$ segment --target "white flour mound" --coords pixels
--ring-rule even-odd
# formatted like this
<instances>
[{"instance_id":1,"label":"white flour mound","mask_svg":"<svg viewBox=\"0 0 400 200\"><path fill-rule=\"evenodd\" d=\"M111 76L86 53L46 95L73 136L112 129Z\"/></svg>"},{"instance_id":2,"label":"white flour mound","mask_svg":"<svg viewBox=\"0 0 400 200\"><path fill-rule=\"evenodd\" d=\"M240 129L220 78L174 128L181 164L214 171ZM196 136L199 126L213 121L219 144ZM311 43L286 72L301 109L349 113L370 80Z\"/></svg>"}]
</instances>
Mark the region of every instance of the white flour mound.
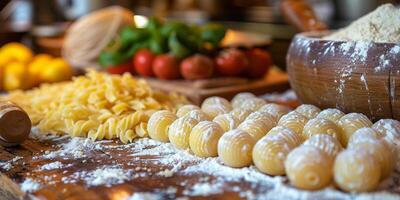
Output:
<instances>
[{"instance_id":1,"label":"white flour mound","mask_svg":"<svg viewBox=\"0 0 400 200\"><path fill-rule=\"evenodd\" d=\"M334 40L357 41L363 41L383 43L396 43L400 42L400 10L391 4L384 4L376 9L372 12L360 18L346 27L337 31L332 34L325 37L322 39Z\"/></svg>"}]
</instances>

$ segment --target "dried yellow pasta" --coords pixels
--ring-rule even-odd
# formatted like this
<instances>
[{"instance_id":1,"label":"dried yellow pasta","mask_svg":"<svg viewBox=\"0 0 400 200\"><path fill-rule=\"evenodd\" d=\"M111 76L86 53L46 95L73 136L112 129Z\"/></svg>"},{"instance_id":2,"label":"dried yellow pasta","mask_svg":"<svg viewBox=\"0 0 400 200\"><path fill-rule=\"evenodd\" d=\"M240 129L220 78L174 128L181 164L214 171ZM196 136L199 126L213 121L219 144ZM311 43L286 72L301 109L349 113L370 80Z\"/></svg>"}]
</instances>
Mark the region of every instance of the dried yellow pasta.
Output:
<instances>
[{"instance_id":1,"label":"dried yellow pasta","mask_svg":"<svg viewBox=\"0 0 400 200\"><path fill-rule=\"evenodd\" d=\"M327 108L329 109L322 110L316 117L316 118L320 118L327 119L335 123L337 123L341 117L343 117L345 114L341 111L337 109L331 108Z\"/></svg>"},{"instance_id":2,"label":"dried yellow pasta","mask_svg":"<svg viewBox=\"0 0 400 200\"><path fill-rule=\"evenodd\" d=\"M112 75L94 71L90 71L84 76L74 77L72 81L60 83L47 84L43 84L38 88L27 91L16 91L0 98L13 101L27 111L34 125L38 127L42 133L67 134L74 136L90 137L92 139L113 139L118 138L124 142L132 141L135 137L147 134L145 130L145 124L150 116L154 111L166 109L175 112L177 107L188 102L184 97L173 94L168 94L152 90L148 84L143 80L136 80L130 74L118 75ZM134 133L139 130L141 133Z\"/></svg>"},{"instance_id":3,"label":"dried yellow pasta","mask_svg":"<svg viewBox=\"0 0 400 200\"><path fill-rule=\"evenodd\" d=\"M230 113L232 115L236 117L240 123L244 121L247 117L248 116L252 113L250 110L238 108L234 108Z\"/></svg>"},{"instance_id":4,"label":"dried yellow pasta","mask_svg":"<svg viewBox=\"0 0 400 200\"><path fill-rule=\"evenodd\" d=\"M291 129L298 134L302 134L303 129L305 125L308 121L309 119L303 115L295 111L292 111L287 114L281 117L279 121L278 120L278 125L283 126L284 126Z\"/></svg>"},{"instance_id":5,"label":"dried yellow pasta","mask_svg":"<svg viewBox=\"0 0 400 200\"><path fill-rule=\"evenodd\" d=\"M137 136L142 137L147 137L148 135L147 126L147 122L141 122L140 124L135 127L135 132Z\"/></svg>"},{"instance_id":6,"label":"dried yellow pasta","mask_svg":"<svg viewBox=\"0 0 400 200\"><path fill-rule=\"evenodd\" d=\"M312 146L300 146L290 152L286 159L285 164L286 173L291 183L298 188L303 189L312 190L316 190L321 189L327 186L332 182L333 170L333 162L324 152L317 148Z\"/></svg>"},{"instance_id":7,"label":"dried yellow pasta","mask_svg":"<svg viewBox=\"0 0 400 200\"><path fill-rule=\"evenodd\" d=\"M289 128L282 126L276 126L269 131L266 136L271 137L279 137L286 141L290 148L294 148L302 144L303 140L301 136L293 131Z\"/></svg>"},{"instance_id":8,"label":"dried yellow pasta","mask_svg":"<svg viewBox=\"0 0 400 200\"><path fill-rule=\"evenodd\" d=\"M256 141L249 134L244 131L237 129L235 129L223 134L218 143L218 155L222 162L227 165L233 167L242 167L249 166L252 161L252 150L254 145Z\"/></svg>"},{"instance_id":9,"label":"dried yellow pasta","mask_svg":"<svg viewBox=\"0 0 400 200\"><path fill-rule=\"evenodd\" d=\"M269 114L273 116L277 122L283 115L284 115L290 112L292 110L289 107L273 103L269 103L263 106L259 109L257 110L260 112L264 112Z\"/></svg>"},{"instance_id":10,"label":"dried yellow pasta","mask_svg":"<svg viewBox=\"0 0 400 200\"><path fill-rule=\"evenodd\" d=\"M168 134L168 130L170 125L177 119L176 115L169 111L165 110L155 112L153 115L152 114L148 122L147 128L150 138L160 141L164 142L168 142L169 141Z\"/></svg>"},{"instance_id":11,"label":"dried yellow pasta","mask_svg":"<svg viewBox=\"0 0 400 200\"><path fill-rule=\"evenodd\" d=\"M182 106L178 109L176 114L178 118L182 117L188 113L189 112L195 110L200 110L200 107L199 107L195 105L187 104L189 105L184 105Z\"/></svg>"},{"instance_id":12,"label":"dried yellow pasta","mask_svg":"<svg viewBox=\"0 0 400 200\"><path fill-rule=\"evenodd\" d=\"M364 127L370 127L372 126L372 122L364 115L359 113L349 113L340 118L340 119L337 123L337 125L341 128L342 132L341 139L342 137L342 142L343 146L347 146L348 141L352 134L357 130Z\"/></svg>"},{"instance_id":13,"label":"dried yellow pasta","mask_svg":"<svg viewBox=\"0 0 400 200\"><path fill-rule=\"evenodd\" d=\"M228 113L229 114L225 114L219 115L212 120L217 123L223 130L225 132L235 129L239 124L239 120L234 116Z\"/></svg>"},{"instance_id":14,"label":"dried yellow pasta","mask_svg":"<svg viewBox=\"0 0 400 200\"><path fill-rule=\"evenodd\" d=\"M316 117L321 110L317 107L313 105L309 104L303 104L299 106L294 110L297 112L305 116L310 119L312 119Z\"/></svg>"},{"instance_id":15,"label":"dried yellow pasta","mask_svg":"<svg viewBox=\"0 0 400 200\"><path fill-rule=\"evenodd\" d=\"M288 142L279 137L270 137L267 135L258 141L255 145L252 152L252 156L253 162L258 169L262 172L271 175L284 175L285 173L284 160L285 162L286 157L292 149Z\"/></svg>"},{"instance_id":16,"label":"dried yellow pasta","mask_svg":"<svg viewBox=\"0 0 400 200\"><path fill-rule=\"evenodd\" d=\"M217 123L210 121L203 121L199 123L192 129L192 130L189 137L189 142L190 148L195 155L202 157L213 157L218 155L217 148L219 139L223 134L224 133L222 129Z\"/></svg>"},{"instance_id":17,"label":"dried yellow pasta","mask_svg":"<svg viewBox=\"0 0 400 200\"><path fill-rule=\"evenodd\" d=\"M235 95L231 101L232 106L236 108L242 107L241 106L241 104L246 100L250 98L254 98L257 97L253 94L248 92L242 92L244 93L239 93Z\"/></svg>"},{"instance_id":18,"label":"dried yellow pasta","mask_svg":"<svg viewBox=\"0 0 400 200\"><path fill-rule=\"evenodd\" d=\"M329 120L325 119L318 118L314 118L314 119L309 120L305 126L304 126L302 134L305 140L316 134L326 134L331 135L341 142L343 146L345 144L341 137L341 131L339 127L336 124Z\"/></svg>"},{"instance_id":19,"label":"dried yellow pasta","mask_svg":"<svg viewBox=\"0 0 400 200\"><path fill-rule=\"evenodd\" d=\"M381 177L381 170L377 160L367 152L361 151L354 149L346 149L338 154L335 161L334 166L334 179L337 185L342 189L349 192L365 192L370 191L374 189L378 186L379 181Z\"/></svg>"},{"instance_id":20,"label":"dried yellow pasta","mask_svg":"<svg viewBox=\"0 0 400 200\"><path fill-rule=\"evenodd\" d=\"M187 149L189 146L189 137L192 130L194 126L198 124L198 121L188 116L184 116L184 117L179 118L172 123L169 127L168 132L168 136L169 140L172 144L178 148L183 149Z\"/></svg>"},{"instance_id":21,"label":"dried yellow pasta","mask_svg":"<svg viewBox=\"0 0 400 200\"><path fill-rule=\"evenodd\" d=\"M343 148L339 141L334 137L332 135L324 134L318 134L314 135L308 139L302 144L305 146L313 146L321 150L327 154L330 158L330 159L334 160L338 153L343 150Z\"/></svg>"},{"instance_id":22,"label":"dried yellow pasta","mask_svg":"<svg viewBox=\"0 0 400 200\"><path fill-rule=\"evenodd\" d=\"M124 143L132 142L135 137L137 136L134 130L135 130L136 126L143 122L148 120L147 115L142 112L135 112L135 113L119 116L111 117L107 119L104 123L100 124L97 128L89 130L88 135L92 140L108 139L118 138Z\"/></svg>"}]
</instances>

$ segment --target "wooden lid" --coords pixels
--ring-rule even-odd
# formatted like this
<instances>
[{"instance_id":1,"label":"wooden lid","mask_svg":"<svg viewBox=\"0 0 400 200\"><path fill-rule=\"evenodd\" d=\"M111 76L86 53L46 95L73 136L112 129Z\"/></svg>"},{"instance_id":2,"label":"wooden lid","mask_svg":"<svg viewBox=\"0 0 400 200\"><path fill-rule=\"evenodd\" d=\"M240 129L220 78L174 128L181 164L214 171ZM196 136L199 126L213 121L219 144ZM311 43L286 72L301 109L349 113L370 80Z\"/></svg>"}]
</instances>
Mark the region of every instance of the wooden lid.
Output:
<instances>
[{"instance_id":1,"label":"wooden lid","mask_svg":"<svg viewBox=\"0 0 400 200\"><path fill-rule=\"evenodd\" d=\"M31 123L30 119L26 113L20 108L14 105L0 105L0 140L6 143L12 144L16 143L20 143L26 139L29 135L31 127Z\"/></svg>"}]
</instances>

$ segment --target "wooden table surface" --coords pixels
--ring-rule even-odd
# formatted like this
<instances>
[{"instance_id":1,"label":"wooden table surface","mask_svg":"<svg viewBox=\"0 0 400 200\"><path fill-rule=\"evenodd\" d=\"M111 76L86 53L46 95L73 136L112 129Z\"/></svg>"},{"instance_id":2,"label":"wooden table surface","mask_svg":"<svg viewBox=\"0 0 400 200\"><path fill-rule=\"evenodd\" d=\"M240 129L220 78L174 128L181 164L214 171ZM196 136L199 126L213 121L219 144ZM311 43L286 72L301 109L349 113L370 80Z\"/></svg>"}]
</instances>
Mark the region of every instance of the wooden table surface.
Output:
<instances>
[{"instance_id":1,"label":"wooden table surface","mask_svg":"<svg viewBox=\"0 0 400 200\"><path fill-rule=\"evenodd\" d=\"M23 195L12 189L28 179L32 179L41 185L39 189L25 195L26 200L33 196L42 199L78 199L83 200L90 199L127 199L135 194L142 194L133 199L228 199L232 200L239 199L357 199L358 195L351 195L332 188L316 192L300 191L290 186L285 177L271 177L260 173L253 167L241 169L234 169L218 164L218 158L204 159L195 157L181 150L173 150L169 144L157 142L150 139L138 139L142 142L125 145L115 141L105 141L92 143L93 149L85 150L79 158L73 157L68 152L64 155L53 158L48 156L72 141L66 136L42 140L30 139L17 147L0 147L0 163L10 162L13 166L8 170L0 167L1 172L7 176L0 176L0 181L8 187L0 186L0 199L17 199ZM123 182L110 185L89 185L84 176L76 176L105 167L117 167L129 171L129 178ZM400 173L396 172L391 178L383 183L384 189L366 195L371 197L381 194L389 195L382 198L400 199ZM57 161L63 163L62 167L48 170L41 170L45 164L53 163ZM188 168L196 165L206 167L198 172L188 173ZM13 181L7 182L3 181L9 178ZM144 196L151 192L153 196ZM80 141L88 141L83 139L76 139ZM11 188L12 192L7 192Z\"/></svg>"}]
</instances>

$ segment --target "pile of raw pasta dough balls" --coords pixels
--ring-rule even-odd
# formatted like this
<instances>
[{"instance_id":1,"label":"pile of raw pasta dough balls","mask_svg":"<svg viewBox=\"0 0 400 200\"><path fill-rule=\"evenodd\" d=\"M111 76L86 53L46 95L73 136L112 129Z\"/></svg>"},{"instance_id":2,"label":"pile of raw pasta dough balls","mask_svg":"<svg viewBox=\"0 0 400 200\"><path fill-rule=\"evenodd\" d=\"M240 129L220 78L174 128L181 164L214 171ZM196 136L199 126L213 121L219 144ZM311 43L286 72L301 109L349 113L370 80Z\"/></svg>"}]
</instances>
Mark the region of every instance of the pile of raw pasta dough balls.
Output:
<instances>
[{"instance_id":1,"label":"pile of raw pasta dough balls","mask_svg":"<svg viewBox=\"0 0 400 200\"><path fill-rule=\"evenodd\" d=\"M194 154L201 157L218 157L226 165L237 168L249 166L253 164L262 172L269 175L286 175L292 184L298 188L310 190L319 190L334 183L343 190L351 192L361 192L370 191L376 188L380 181L391 175L395 165L396 145L393 141L400 141L399 138L392 138L400 132L400 122L389 119L380 120L374 124L365 116L359 113L352 113L346 114L337 109L331 109L321 110L316 106L304 104L293 110L285 106L266 102L250 93L240 93L233 98L231 102L219 97L211 97L206 99L200 107L193 105L185 105L179 108L176 114L166 110L156 112L149 118L147 130L150 137L158 141L170 142L179 149L189 149Z\"/></svg>"}]
</instances>

